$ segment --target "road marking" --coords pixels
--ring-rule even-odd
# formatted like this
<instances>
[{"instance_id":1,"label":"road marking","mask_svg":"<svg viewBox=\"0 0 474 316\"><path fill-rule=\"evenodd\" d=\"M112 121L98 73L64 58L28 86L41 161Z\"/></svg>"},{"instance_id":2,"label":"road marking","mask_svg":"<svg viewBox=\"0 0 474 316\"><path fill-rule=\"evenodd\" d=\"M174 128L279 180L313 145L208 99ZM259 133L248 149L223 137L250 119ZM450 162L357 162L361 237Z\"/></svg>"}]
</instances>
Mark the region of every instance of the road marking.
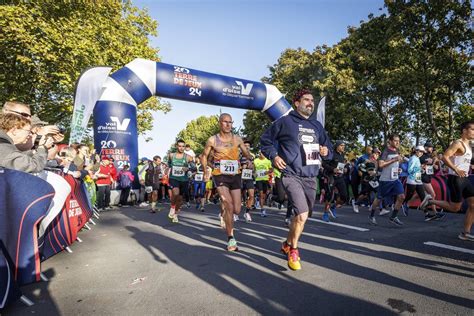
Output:
<instances>
[{"instance_id":1,"label":"road marking","mask_svg":"<svg viewBox=\"0 0 474 316\"><path fill-rule=\"evenodd\" d=\"M424 242L425 245L434 246L436 247L448 249L461 252L472 254L474 254L474 250L467 249L453 246L447 245L429 241L430 242Z\"/></svg>"},{"instance_id":2,"label":"road marking","mask_svg":"<svg viewBox=\"0 0 474 316\"><path fill-rule=\"evenodd\" d=\"M358 231L367 232L365 231L370 231L370 230L366 228L362 228L354 226L347 225L338 223L330 222L328 222L318 219L309 218L308 220L313 221L320 223L341 227L342 227Z\"/></svg>"}]
</instances>

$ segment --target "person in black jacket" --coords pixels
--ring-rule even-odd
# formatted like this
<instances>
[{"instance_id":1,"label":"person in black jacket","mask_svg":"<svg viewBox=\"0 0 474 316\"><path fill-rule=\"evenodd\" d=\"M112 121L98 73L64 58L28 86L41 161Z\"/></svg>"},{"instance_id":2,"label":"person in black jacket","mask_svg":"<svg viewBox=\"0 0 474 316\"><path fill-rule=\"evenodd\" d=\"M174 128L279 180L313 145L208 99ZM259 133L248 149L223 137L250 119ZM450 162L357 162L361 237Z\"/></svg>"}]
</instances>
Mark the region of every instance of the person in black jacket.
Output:
<instances>
[{"instance_id":1,"label":"person in black jacket","mask_svg":"<svg viewBox=\"0 0 474 316\"><path fill-rule=\"evenodd\" d=\"M336 211L336 207L341 207L344 203L348 201L348 196L346 183L344 178L345 164L345 156L344 158L345 145L343 141L339 140L335 144L335 149L332 160L323 160L324 175L323 173L325 188L325 209L323 215L323 221L330 222L329 217L335 219L337 218ZM336 189L337 191L337 198L336 195Z\"/></svg>"}]
</instances>

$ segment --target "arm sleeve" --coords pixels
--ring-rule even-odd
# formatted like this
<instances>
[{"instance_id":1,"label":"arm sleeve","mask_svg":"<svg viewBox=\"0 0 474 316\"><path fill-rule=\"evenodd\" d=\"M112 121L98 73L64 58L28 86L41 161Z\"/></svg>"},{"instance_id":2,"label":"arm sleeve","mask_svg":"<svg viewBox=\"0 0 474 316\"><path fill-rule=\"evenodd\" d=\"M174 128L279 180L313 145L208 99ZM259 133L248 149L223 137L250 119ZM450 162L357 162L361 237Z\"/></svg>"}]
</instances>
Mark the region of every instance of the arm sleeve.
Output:
<instances>
[{"instance_id":1,"label":"arm sleeve","mask_svg":"<svg viewBox=\"0 0 474 316\"><path fill-rule=\"evenodd\" d=\"M326 146L328 149L328 155L324 157L320 157L324 160L332 160L333 158L333 147L331 142L327 134L327 133L320 123L318 121L319 125L319 142L320 146Z\"/></svg>"},{"instance_id":2,"label":"arm sleeve","mask_svg":"<svg viewBox=\"0 0 474 316\"><path fill-rule=\"evenodd\" d=\"M18 150L16 150L8 154L3 161L4 161L4 167L29 173L36 173L42 171L46 165L47 159L47 152L45 148L42 147L38 149L36 154L31 155L31 156Z\"/></svg>"},{"instance_id":3,"label":"arm sleeve","mask_svg":"<svg viewBox=\"0 0 474 316\"><path fill-rule=\"evenodd\" d=\"M281 121L283 120L279 120L275 122L264 132L260 139L260 145L262 152L269 160L273 161L273 160L278 154L278 152L274 145L281 129Z\"/></svg>"}]
</instances>

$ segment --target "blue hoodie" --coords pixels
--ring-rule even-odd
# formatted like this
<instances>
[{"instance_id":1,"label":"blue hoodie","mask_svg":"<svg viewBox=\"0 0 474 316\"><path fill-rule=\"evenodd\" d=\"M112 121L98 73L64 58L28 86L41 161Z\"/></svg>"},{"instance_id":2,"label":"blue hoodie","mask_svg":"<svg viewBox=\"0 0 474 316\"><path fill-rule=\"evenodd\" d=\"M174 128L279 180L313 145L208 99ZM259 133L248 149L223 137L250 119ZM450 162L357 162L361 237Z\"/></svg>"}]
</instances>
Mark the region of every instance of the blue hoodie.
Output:
<instances>
[{"instance_id":1,"label":"blue hoodie","mask_svg":"<svg viewBox=\"0 0 474 316\"><path fill-rule=\"evenodd\" d=\"M325 160L331 160L333 155L333 147L326 132L321 124L315 117L305 118L293 110L287 115L282 117L273 123L265 132L261 137L261 149L263 153L268 159L273 160L278 155L286 162L287 166L282 172L285 175L296 175L302 177L316 177L319 172L319 165L305 165L304 156L303 144L309 143L313 143L328 147L328 156L324 157Z\"/></svg>"}]
</instances>

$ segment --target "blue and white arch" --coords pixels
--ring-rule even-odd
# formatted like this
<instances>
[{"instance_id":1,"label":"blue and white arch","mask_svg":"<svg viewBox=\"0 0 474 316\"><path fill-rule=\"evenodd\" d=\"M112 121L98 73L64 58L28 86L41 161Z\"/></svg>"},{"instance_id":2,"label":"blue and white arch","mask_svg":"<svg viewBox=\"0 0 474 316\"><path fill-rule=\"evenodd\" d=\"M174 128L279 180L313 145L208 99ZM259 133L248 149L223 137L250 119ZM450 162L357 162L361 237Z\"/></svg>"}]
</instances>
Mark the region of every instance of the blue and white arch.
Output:
<instances>
[{"instance_id":1,"label":"blue and white arch","mask_svg":"<svg viewBox=\"0 0 474 316\"><path fill-rule=\"evenodd\" d=\"M267 114L272 121L276 120L290 111L291 107L279 90L275 86L258 82L209 73L180 66L167 64L143 59L136 59L108 77L104 86L104 90L94 109L94 133L95 147L103 149L101 153L113 157L122 165L125 161L135 168L138 161L138 152L136 106L154 95L168 98L213 105L244 109L257 110Z\"/></svg>"}]
</instances>

